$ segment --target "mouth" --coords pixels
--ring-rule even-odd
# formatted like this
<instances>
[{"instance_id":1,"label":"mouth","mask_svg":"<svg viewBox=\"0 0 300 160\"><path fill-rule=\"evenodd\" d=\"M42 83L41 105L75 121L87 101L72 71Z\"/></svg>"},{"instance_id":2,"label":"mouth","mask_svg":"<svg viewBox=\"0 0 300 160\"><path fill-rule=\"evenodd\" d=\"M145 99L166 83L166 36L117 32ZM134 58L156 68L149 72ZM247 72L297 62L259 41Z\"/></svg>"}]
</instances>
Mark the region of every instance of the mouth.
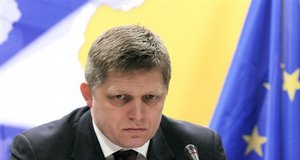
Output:
<instances>
[{"instance_id":1,"label":"mouth","mask_svg":"<svg viewBox=\"0 0 300 160\"><path fill-rule=\"evenodd\" d=\"M126 128L124 129L123 130L130 133L142 133L146 131L146 129L144 128Z\"/></svg>"}]
</instances>

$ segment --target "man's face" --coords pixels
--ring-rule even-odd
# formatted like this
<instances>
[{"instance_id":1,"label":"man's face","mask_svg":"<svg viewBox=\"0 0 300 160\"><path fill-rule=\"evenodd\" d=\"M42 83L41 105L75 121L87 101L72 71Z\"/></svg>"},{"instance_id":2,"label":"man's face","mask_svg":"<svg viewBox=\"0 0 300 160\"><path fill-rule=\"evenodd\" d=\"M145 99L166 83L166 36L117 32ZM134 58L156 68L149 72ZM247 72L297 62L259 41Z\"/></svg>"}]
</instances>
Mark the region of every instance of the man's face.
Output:
<instances>
[{"instance_id":1,"label":"man's face","mask_svg":"<svg viewBox=\"0 0 300 160\"><path fill-rule=\"evenodd\" d=\"M100 131L111 141L115 144L125 148L135 148L141 146L154 136L159 126L161 118L163 107L167 93L167 88L163 82L162 73L158 70L152 70L148 71L138 70L124 73L116 72L109 73L104 83L92 91L91 98L91 110L93 119Z\"/></svg>"}]
</instances>

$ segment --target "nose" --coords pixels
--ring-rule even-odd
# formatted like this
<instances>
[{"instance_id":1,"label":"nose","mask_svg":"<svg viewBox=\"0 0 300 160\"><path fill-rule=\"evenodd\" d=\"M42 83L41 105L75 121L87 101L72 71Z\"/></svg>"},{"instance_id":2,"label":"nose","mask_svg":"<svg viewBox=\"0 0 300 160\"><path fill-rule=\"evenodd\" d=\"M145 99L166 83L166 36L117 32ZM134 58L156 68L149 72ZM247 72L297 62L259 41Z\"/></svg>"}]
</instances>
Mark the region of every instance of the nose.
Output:
<instances>
[{"instance_id":1,"label":"nose","mask_svg":"<svg viewBox=\"0 0 300 160\"><path fill-rule=\"evenodd\" d=\"M129 119L132 120L138 121L143 119L145 114L145 110L143 101L141 100L132 100L131 103L127 104L129 105L128 116Z\"/></svg>"}]
</instances>

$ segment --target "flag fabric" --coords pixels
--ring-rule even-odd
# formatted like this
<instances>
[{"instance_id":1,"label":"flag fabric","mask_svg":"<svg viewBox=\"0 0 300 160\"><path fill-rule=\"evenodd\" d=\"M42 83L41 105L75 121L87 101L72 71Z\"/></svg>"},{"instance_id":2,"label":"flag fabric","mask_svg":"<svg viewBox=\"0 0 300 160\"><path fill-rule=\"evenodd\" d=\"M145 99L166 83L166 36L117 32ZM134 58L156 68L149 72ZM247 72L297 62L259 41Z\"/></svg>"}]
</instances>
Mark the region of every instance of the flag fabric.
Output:
<instances>
[{"instance_id":1,"label":"flag fabric","mask_svg":"<svg viewBox=\"0 0 300 160\"><path fill-rule=\"evenodd\" d=\"M24 128L11 126L9 125L5 125L0 123L0 136L1 134L0 141L1 141L0 146L0 158L1 160L5 160L9 159L10 155L9 149L9 145L10 145L15 135L18 135L16 134L20 133L26 129Z\"/></svg>"},{"instance_id":2,"label":"flag fabric","mask_svg":"<svg viewBox=\"0 0 300 160\"><path fill-rule=\"evenodd\" d=\"M300 4L299 0L275 0L257 1L253 0L251 3L238 46L236 51L216 109L210 125L220 133L229 160L292 160L299 159L300 155L300 79Z\"/></svg>"},{"instance_id":3,"label":"flag fabric","mask_svg":"<svg viewBox=\"0 0 300 160\"><path fill-rule=\"evenodd\" d=\"M74 12L79 10L86 2L86 0L78 0L66 3L67 2L51 0L47 1L23 0L1 0L0 4L1 14L0 58L0 110L0 160L6 160L10 158L9 146L16 134L17 134L40 123L40 118L35 116L35 111L38 111L37 106L33 104L41 101L40 105L48 102L42 101L43 97L50 96L41 92L38 93L36 89L41 88L47 92L52 92L48 89L52 85L47 85L41 86L36 82L42 79L46 80L45 83L48 83L54 79L42 74L40 76L44 76L44 78L39 78L37 73L30 69L35 68L39 69L43 72L48 72L41 64L44 60L34 60L36 56L45 56L45 52L37 51L38 47L42 48L47 46L46 42L51 43L65 33L57 32L50 38L44 38L44 43L35 43L44 35L50 32L57 25L72 14ZM36 102L34 102L33 99L26 99L30 96L35 96ZM23 99L30 101L30 105L24 103ZM55 114L55 112L50 110L47 115ZM49 62L54 59L47 56ZM53 57L60 57L52 52ZM42 108L46 110L50 108ZM61 32L66 31L62 29ZM43 63L46 65L50 63ZM31 47L35 45L37 47ZM55 61L51 63L56 63Z\"/></svg>"},{"instance_id":4,"label":"flag fabric","mask_svg":"<svg viewBox=\"0 0 300 160\"><path fill-rule=\"evenodd\" d=\"M11 0L2 0L1 3L1 9L5 9L1 13L1 22L5 24L3 28L8 28L9 25L13 24L9 22L15 22L12 30L6 40L1 43L1 51L0 66L11 58L23 48L29 44L35 39L44 33L50 28L56 24L61 20L78 8L86 2L86 0L78 0L70 2L61 2L53 0L47 1L26 0L24 1L20 0L16 2ZM10 21L11 19L15 19L15 21ZM10 9L16 10L15 12ZM15 14L17 16L11 16Z\"/></svg>"}]
</instances>

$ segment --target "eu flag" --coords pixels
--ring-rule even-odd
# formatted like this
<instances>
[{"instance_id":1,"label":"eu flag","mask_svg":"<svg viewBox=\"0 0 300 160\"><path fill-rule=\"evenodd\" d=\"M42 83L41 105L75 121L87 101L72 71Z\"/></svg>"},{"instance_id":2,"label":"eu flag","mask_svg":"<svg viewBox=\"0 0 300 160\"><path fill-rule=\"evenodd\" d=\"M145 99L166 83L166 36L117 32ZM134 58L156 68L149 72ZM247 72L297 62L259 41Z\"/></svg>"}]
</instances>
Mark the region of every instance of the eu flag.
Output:
<instances>
[{"instance_id":1,"label":"eu flag","mask_svg":"<svg viewBox=\"0 0 300 160\"><path fill-rule=\"evenodd\" d=\"M252 0L237 49L235 54L217 106L211 123L211 127L217 130L221 135L225 148L226 153L229 160L294 160L299 159L300 155L300 0Z\"/></svg>"}]
</instances>

